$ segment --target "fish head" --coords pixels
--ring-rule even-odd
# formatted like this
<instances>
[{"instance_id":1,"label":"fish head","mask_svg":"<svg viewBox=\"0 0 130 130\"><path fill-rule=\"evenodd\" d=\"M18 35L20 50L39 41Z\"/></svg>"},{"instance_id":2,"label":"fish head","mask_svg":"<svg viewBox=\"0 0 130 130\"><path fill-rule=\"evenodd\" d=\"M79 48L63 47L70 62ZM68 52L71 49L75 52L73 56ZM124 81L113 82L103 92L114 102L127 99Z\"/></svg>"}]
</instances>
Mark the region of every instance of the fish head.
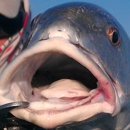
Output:
<instances>
[{"instance_id":1,"label":"fish head","mask_svg":"<svg viewBox=\"0 0 130 130\"><path fill-rule=\"evenodd\" d=\"M11 113L17 117L33 123L44 128L53 128L65 124L69 124L73 122L78 122L90 119L98 120L98 118L102 113L109 114L112 116L118 115L123 107L129 102L129 81L130 65L129 63L130 59L128 55L130 47L129 44L129 38L119 23L108 13L103 9L90 3L75 2L77 3L70 3L61 5L51 8L45 12L40 14L32 21L31 30L28 40L28 44L27 48L10 63L2 73L0 77L1 95L1 104L16 101L28 101L31 105L27 108L21 108L12 110Z\"/></svg>"}]
</instances>

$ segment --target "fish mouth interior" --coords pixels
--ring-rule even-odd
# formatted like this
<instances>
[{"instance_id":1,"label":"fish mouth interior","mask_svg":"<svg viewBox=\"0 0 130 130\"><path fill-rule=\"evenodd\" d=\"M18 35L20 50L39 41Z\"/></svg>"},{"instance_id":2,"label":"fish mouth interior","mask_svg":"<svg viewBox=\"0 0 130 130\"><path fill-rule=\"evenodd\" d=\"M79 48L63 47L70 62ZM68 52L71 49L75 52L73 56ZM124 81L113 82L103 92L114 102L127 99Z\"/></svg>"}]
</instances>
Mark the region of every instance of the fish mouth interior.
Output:
<instances>
[{"instance_id":1,"label":"fish mouth interior","mask_svg":"<svg viewBox=\"0 0 130 130\"><path fill-rule=\"evenodd\" d=\"M28 47L28 48L15 58L0 76L0 85L7 91L4 91L4 99L9 99L14 102L15 101L26 101L30 103L29 108L23 108L24 114L19 109L15 111L15 110L11 113L16 117L24 119L32 123L32 119L30 119L30 114L35 114L37 119L35 119L40 121L34 124L41 126L47 125L48 122L47 119L49 115L50 122L54 123L53 127L70 122L72 122L84 120L94 116L95 115L101 113L108 113L113 114L115 110L115 104L116 100L115 93L110 80L108 76L104 72L101 68L80 46L76 46L69 42L65 39L56 37L47 40L39 41L38 43ZM59 119L64 116L63 120ZM94 107L96 109L90 109Z\"/></svg>"},{"instance_id":2,"label":"fish mouth interior","mask_svg":"<svg viewBox=\"0 0 130 130\"><path fill-rule=\"evenodd\" d=\"M90 71L80 64L80 63L64 54L63 54L56 52L52 52L52 53L48 58L37 70L32 78L31 82L31 86L34 87L38 87L47 85L51 84L56 81L58 80L65 79L70 79L75 80L82 83L84 85L90 90L97 88L97 80ZM41 59L40 59L38 60L43 60ZM38 55L37 57L39 57Z\"/></svg>"},{"instance_id":3,"label":"fish mouth interior","mask_svg":"<svg viewBox=\"0 0 130 130\"><path fill-rule=\"evenodd\" d=\"M12 79L11 84L13 84L13 82L16 82L20 88L24 96L24 100L25 100L31 103L31 102L35 102L43 100L41 97L40 99L38 94L35 90L37 89L44 90L44 88L48 87L52 84L59 81L65 80L69 81L68 80L79 83L86 87L86 90L89 92L94 89L97 89L97 83L98 81L96 77L84 66L74 59L65 54L62 53L58 51L58 52L49 51L45 53L39 53L30 57L26 59L26 61L22 67L17 72ZM76 98L76 96L72 97L72 96L63 95L65 96L57 97L50 97L53 98L61 98L59 99L68 98L66 99ZM79 97L87 98L87 96L82 95L78 96ZM49 99L48 97L45 97L42 95L44 99L48 98ZM23 98L18 99L21 100L23 100ZM68 84L65 82L64 82L64 83ZM26 92L28 91L29 93Z\"/></svg>"},{"instance_id":4,"label":"fish mouth interior","mask_svg":"<svg viewBox=\"0 0 130 130\"><path fill-rule=\"evenodd\" d=\"M82 49L82 47L74 45L66 40L58 38L53 38L49 40L44 40L33 46L32 45L32 55L28 50L31 50L30 48L26 51L22 54L24 55L25 52L29 52L30 55L28 56L27 57L25 53L26 58L22 55L23 64L18 61L20 66L18 70L15 70L14 76L11 80L11 84L13 84L13 82L17 83L17 84L21 90L22 96L16 96L21 98L18 99L21 100L25 100L31 103L31 102L35 102L42 101L44 98L44 101L54 98L59 100L67 98L68 99L77 99L77 97L79 101L79 97L88 100L84 103L90 103L90 105L93 101L94 98L94 102L101 102L106 101L112 106L114 106L113 101L114 100L115 100L113 89L111 85L111 81L109 81L108 77L104 74L103 70L90 58L89 54ZM73 96L68 94L69 89L74 86L78 87L74 91L78 95L73 95ZM49 89L54 87L55 89L47 94L42 94L40 93L45 93L44 90L46 90L50 91L51 90ZM64 91L58 92L57 88L59 88ZM59 84L53 86L54 82L58 83ZM95 94L92 94L92 90L96 91ZM111 92L112 94L111 98L108 96ZM71 82L69 86L68 81L72 81ZM78 89L83 92L78 92L77 89ZM53 92L58 94L50 94L53 93ZM79 106L75 105L74 108ZM55 44L59 44L59 42L61 46ZM62 101L58 101L61 103L62 105ZM69 108L67 110L72 108L67 107ZM98 97L97 99L94 97ZM85 88L84 90L82 89Z\"/></svg>"}]
</instances>

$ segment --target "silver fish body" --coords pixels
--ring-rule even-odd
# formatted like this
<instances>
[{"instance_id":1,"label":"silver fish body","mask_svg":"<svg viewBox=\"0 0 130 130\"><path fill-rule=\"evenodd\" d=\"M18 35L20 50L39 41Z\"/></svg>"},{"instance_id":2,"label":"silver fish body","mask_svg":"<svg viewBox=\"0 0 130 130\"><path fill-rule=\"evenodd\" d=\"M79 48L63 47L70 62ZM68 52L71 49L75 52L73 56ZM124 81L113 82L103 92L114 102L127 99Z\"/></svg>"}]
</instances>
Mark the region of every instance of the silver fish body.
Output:
<instances>
[{"instance_id":1,"label":"silver fish body","mask_svg":"<svg viewBox=\"0 0 130 130\"><path fill-rule=\"evenodd\" d=\"M2 73L0 77L0 84L1 88L0 92L2 96L1 99L3 99L1 103L16 101L28 101L31 105L25 109L15 109L11 111L12 114L19 118L33 123L41 127L48 129L54 128L59 129L72 129L93 130L97 129L101 130L130 129L129 123L130 117L129 85L130 83L130 59L129 55L130 51L130 41L127 35L121 26L111 15L101 8L92 4L79 2L71 3L60 5L50 9L45 12L38 15L32 22L32 29L30 32L30 36L28 40L29 43L27 48L17 57L9 65Z\"/></svg>"}]
</instances>

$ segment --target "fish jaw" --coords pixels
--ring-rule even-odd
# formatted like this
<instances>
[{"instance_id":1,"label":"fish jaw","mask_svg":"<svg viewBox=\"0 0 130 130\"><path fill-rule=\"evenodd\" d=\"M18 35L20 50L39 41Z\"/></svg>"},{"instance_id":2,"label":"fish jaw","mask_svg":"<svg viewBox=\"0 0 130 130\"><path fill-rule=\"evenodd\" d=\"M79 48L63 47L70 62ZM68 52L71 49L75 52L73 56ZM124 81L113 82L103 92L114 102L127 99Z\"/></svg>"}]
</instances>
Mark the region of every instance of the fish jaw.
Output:
<instances>
[{"instance_id":1,"label":"fish jaw","mask_svg":"<svg viewBox=\"0 0 130 130\"><path fill-rule=\"evenodd\" d=\"M0 92L2 96L1 97L2 101L0 103L2 104L15 101L26 101L30 102L30 107L26 108L15 109L10 112L17 117L33 123L44 128L53 128L63 124L84 120L89 118L100 113L108 113L112 115L116 115L120 110L121 105L120 105L118 96L117 91L114 86L111 80L105 71L100 67L101 65L96 64L92 58L88 53L74 45L69 42L65 39L58 37L54 37L47 40L40 40L36 45L31 45L16 58L6 69L0 76L0 84L1 88ZM91 90L84 89L88 86L81 85L80 83L77 83L77 88L71 89L71 87L67 88L68 84L68 80L64 80L67 85L66 89L62 91L60 96L58 97L58 93L57 88L63 85L58 85L64 81L59 81L55 88L53 84L45 87L45 88L49 89L53 88L57 94L50 94L46 94L44 87L33 88L32 89L31 82L32 78L35 73L40 66L47 60L49 56L55 52L61 54L67 55L79 63L90 71L94 76L97 80L97 84L96 91L93 95ZM74 85L76 81L70 80L70 84ZM72 94L68 94L69 88ZM76 90L80 88L80 92ZM77 95L73 95L74 93L78 93ZM17 89L17 94L15 93ZM49 97L45 96L49 95ZM37 58L40 57L40 59Z\"/></svg>"}]
</instances>

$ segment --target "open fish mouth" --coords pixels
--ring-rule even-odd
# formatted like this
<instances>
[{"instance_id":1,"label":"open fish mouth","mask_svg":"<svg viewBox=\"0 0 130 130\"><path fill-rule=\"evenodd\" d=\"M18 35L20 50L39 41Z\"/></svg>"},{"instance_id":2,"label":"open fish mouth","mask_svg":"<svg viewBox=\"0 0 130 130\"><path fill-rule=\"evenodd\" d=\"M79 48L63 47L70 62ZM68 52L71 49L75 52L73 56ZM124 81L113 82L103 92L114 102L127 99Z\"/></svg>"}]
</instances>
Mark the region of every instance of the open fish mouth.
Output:
<instances>
[{"instance_id":1,"label":"open fish mouth","mask_svg":"<svg viewBox=\"0 0 130 130\"><path fill-rule=\"evenodd\" d=\"M17 117L28 121L45 128L53 128L60 125L71 122L81 121L89 118L97 114L102 113L109 113L112 115L116 114L120 108L118 97L118 95L111 79L95 55L94 55L84 48L78 44L73 44L67 40L63 38L59 37L54 37L47 40L41 40L36 43L31 45L18 56L5 70L1 75L0 80L0 84L3 97L2 98L1 104L14 101L26 101L30 103L30 107L26 108L15 109L10 112Z\"/></svg>"}]
</instances>

